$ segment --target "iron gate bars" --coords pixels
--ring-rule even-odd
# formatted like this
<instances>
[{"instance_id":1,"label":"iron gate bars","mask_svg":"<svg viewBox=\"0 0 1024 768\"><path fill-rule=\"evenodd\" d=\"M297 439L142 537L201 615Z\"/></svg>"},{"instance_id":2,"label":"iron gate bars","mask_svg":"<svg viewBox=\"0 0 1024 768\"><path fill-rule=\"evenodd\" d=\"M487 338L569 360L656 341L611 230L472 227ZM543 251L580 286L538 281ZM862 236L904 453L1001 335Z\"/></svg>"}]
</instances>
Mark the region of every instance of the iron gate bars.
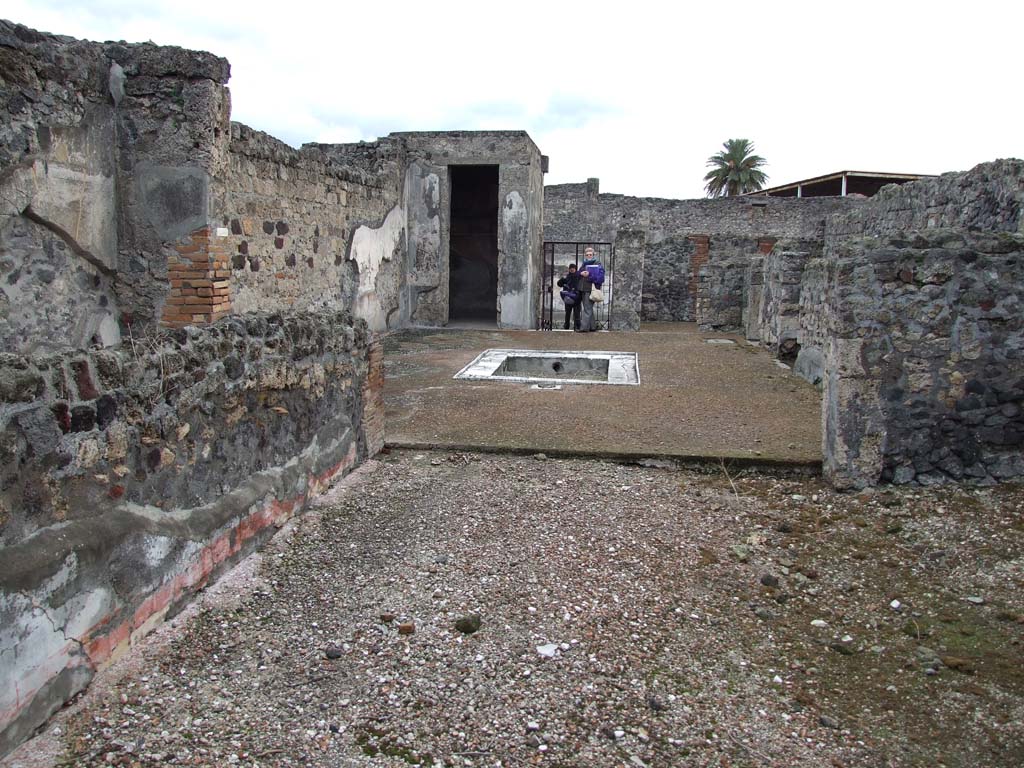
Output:
<instances>
[{"instance_id":1,"label":"iron gate bars","mask_svg":"<svg viewBox=\"0 0 1024 768\"><path fill-rule=\"evenodd\" d=\"M604 302L594 305L595 320L598 330L609 330L614 310L614 249L612 243L597 241L544 241L543 246L544 267L542 280L541 309L539 316L538 330L553 330L562 318L555 313L564 311L560 297L556 300L559 290L556 282L567 270L569 264L581 265L585 249L589 247L594 248L596 260L605 267L605 281L602 288L605 298Z\"/></svg>"}]
</instances>

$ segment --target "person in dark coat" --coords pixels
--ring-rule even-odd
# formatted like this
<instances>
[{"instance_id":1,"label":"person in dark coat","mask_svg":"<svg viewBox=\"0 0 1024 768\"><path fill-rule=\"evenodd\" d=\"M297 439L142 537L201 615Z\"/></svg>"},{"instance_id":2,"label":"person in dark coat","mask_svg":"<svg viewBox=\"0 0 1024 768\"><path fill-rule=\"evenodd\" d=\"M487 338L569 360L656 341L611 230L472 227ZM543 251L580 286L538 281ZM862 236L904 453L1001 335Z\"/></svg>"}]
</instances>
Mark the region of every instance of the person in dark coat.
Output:
<instances>
[{"instance_id":1,"label":"person in dark coat","mask_svg":"<svg viewBox=\"0 0 1024 768\"><path fill-rule=\"evenodd\" d=\"M579 277L576 264L570 264L566 274L557 281L557 285L562 289L575 292L576 297L572 304L566 303L565 307L564 330L570 329L570 320L572 320L573 328L578 331L580 328L580 312Z\"/></svg>"}]
</instances>

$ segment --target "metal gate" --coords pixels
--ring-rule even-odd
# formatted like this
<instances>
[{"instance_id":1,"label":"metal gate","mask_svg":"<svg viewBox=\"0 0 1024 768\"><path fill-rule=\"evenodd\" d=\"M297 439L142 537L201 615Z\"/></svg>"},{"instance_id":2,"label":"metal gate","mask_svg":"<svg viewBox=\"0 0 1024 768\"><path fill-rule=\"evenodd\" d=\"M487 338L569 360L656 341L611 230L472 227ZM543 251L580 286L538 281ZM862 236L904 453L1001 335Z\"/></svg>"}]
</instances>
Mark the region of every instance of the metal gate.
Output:
<instances>
[{"instance_id":1,"label":"metal gate","mask_svg":"<svg viewBox=\"0 0 1024 768\"><path fill-rule=\"evenodd\" d=\"M609 330L614 310L614 250L611 242L577 241L544 241L543 246L544 264L542 281L541 308L539 326L539 330L550 330L563 327L564 317L564 308L557 283L558 279L566 274L569 264L581 265L586 247L592 247L595 252L595 259L605 267L605 281L602 288L605 298L603 302L593 305L597 330Z\"/></svg>"}]
</instances>

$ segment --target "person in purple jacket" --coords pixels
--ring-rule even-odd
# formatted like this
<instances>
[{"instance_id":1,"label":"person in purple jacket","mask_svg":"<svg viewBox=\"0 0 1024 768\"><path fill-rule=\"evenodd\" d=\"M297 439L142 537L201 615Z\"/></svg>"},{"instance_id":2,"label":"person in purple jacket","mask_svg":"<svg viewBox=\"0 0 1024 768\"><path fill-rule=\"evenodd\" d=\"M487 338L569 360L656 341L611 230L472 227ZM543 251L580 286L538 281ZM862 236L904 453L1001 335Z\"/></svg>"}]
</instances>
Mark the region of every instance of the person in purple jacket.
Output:
<instances>
[{"instance_id":1,"label":"person in purple jacket","mask_svg":"<svg viewBox=\"0 0 1024 768\"><path fill-rule=\"evenodd\" d=\"M592 332L596 330L596 323L593 309L594 303L591 297L593 285L586 267L588 263L595 260L593 247L586 247L584 253L583 267L579 272L578 292L580 296L579 300L581 317L580 325L577 332Z\"/></svg>"}]
</instances>

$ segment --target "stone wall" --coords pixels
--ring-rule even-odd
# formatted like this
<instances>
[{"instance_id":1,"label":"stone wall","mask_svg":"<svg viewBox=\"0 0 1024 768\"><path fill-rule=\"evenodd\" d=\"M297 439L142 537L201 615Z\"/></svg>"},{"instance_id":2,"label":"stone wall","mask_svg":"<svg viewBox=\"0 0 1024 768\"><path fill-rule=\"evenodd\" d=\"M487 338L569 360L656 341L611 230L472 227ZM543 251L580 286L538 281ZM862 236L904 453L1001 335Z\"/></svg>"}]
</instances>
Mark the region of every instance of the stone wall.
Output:
<instances>
[{"instance_id":1,"label":"stone wall","mask_svg":"<svg viewBox=\"0 0 1024 768\"><path fill-rule=\"evenodd\" d=\"M405 229L398 162L370 171L339 162L326 148L311 144L298 151L261 132L233 122L228 166L222 178L214 180L213 216L227 232L223 240L229 254L230 278L226 280L232 312L278 311L296 308L336 310L351 307L376 330L385 330L398 307Z\"/></svg>"},{"instance_id":2,"label":"stone wall","mask_svg":"<svg viewBox=\"0 0 1024 768\"><path fill-rule=\"evenodd\" d=\"M51 37L0 20L0 220L0 338L5 349L20 353L44 352L65 344L116 343L119 338L118 303L113 278L117 260L117 229L114 215L116 146L113 109L106 82L112 62L94 45L67 40L58 45ZM94 202L86 209L80 202L85 196Z\"/></svg>"},{"instance_id":3,"label":"stone wall","mask_svg":"<svg viewBox=\"0 0 1024 768\"><path fill-rule=\"evenodd\" d=\"M846 241L830 254L828 288L831 299L824 397L825 469L836 485L860 487L885 482L928 484L956 479L987 483L1024 476L1024 283L1024 235L1004 232L983 233L935 229L882 238L860 238Z\"/></svg>"},{"instance_id":4,"label":"stone wall","mask_svg":"<svg viewBox=\"0 0 1024 768\"><path fill-rule=\"evenodd\" d=\"M91 43L41 33L2 21L0 25L0 56L6 77L0 82L0 274L0 333L9 348L21 352L117 342L122 335L145 336L161 327L208 323L232 313L309 308L350 309L377 331L413 324L442 325L448 321L448 165L493 164L499 168L497 311L501 327L534 328L540 299L542 193L542 157L529 136L521 131L405 133L355 145L307 145L297 151L269 136L230 122L229 63L210 54L148 44Z\"/></svg>"},{"instance_id":5,"label":"stone wall","mask_svg":"<svg viewBox=\"0 0 1024 768\"><path fill-rule=\"evenodd\" d=\"M805 263L800 283L798 337L799 348L793 370L803 378L816 385L821 385L824 375L824 355L828 341L827 264L823 258L812 258Z\"/></svg>"},{"instance_id":6,"label":"stone wall","mask_svg":"<svg viewBox=\"0 0 1024 768\"><path fill-rule=\"evenodd\" d=\"M955 479L985 483L1024 476L1021 460L1020 386L1024 379L1021 340L1021 305L1024 286L1021 235L1024 231L1024 161L1001 159L964 172L887 188L858 209L830 219L826 228L823 290L820 269L805 270L802 321L804 337L822 344L824 382L823 422L825 470L836 485L861 486L885 481L930 483Z\"/></svg>"},{"instance_id":7,"label":"stone wall","mask_svg":"<svg viewBox=\"0 0 1024 768\"><path fill-rule=\"evenodd\" d=\"M640 331L644 277L644 257L646 249L646 240L644 231L619 230L615 242L615 258L614 271L605 282L603 291L610 302L609 325L608 330L619 331Z\"/></svg>"},{"instance_id":8,"label":"stone wall","mask_svg":"<svg viewBox=\"0 0 1024 768\"><path fill-rule=\"evenodd\" d=\"M535 328L539 321L543 266L541 238L544 197L541 153L527 133L522 131L395 132L389 138L403 143L408 154L407 201L410 243L407 268L408 278L402 317L415 325L444 325L448 317L450 204L451 194L448 167L452 165L498 165L498 256L497 315L499 328Z\"/></svg>"},{"instance_id":9,"label":"stone wall","mask_svg":"<svg viewBox=\"0 0 1024 768\"><path fill-rule=\"evenodd\" d=\"M647 250L644 256L643 320L696 321L715 328L740 328L740 315L724 323L718 314L704 318L698 316L698 284L703 263L715 261L714 242L723 243L722 255L730 259L742 239L753 253L766 242L781 239L822 241L826 217L835 212L855 208L863 202L854 198L785 199L764 197L679 200L634 197L600 193L597 178L584 183L545 186L544 240L614 241L619 230L640 230L646 232ZM704 282L705 289L734 287L735 281L712 278ZM708 308L709 302L730 303L737 298L725 296L713 299L708 293L700 305ZM722 267L726 272L740 267L739 261ZM713 267L713 274L725 273Z\"/></svg>"},{"instance_id":10,"label":"stone wall","mask_svg":"<svg viewBox=\"0 0 1024 768\"><path fill-rule=\"evenodd\" d=\"M748 271L752 261L759 255L756 243L747 238L739 237L713 237L710 241L708 263L700 268L696 304L696 320L703 331L737 331L744 327L743 319Z\"/></svg>"},{"instance_id":11,"label":"stone wall","mask_svg":"<svg viewBox=\"0 0 1024 768\"><path fill-rule=\"evenodd\" d=\"M105 350L78 351L33 358L6 355L0 361L0 545L0 648L0 754L17 743L90 680L96 669L120 653L207 582L223 565L248 551L336 477L379 449L383 443L382 362L379 345L371 344L365 323L344 312L233 316L206 328L188 328Z\"/></svg>"},{"instance_id":12,"label":"stone wall","mask_svg":"<svg viewBox=\"0 0 1024 768\"><path fill-rule=\"evenodd\" d=\"M671 236L647 248L644 261L642 319L652 321L694 321L694 299L690 292L692 277L692 259L697 245L691 238Z\"/></svg>"},{"instance_id":13,"label":"stone wall","mask_svg":"<svg viewBox=\"0 0 1024 768\"><path fill-rule=\"evenodd\" d=\"M863 204L830 219L826 229L826 240L836 244L847 238L862 236L880 236L936 228L971 231L1024 232L1024 164L1019 160L998 160L981 164L966 172L951 173L902 185L889 185Z\"/></svg>"},{"instance_id":14,"label":"stone wall","mask_svg":"<svg viewBox=\"0 0 1024 768\"><path fill-rule=\"evenodd\" d=\"M757 238L767 236L792 239L821 239L826 215L856 207L864 201L853 198L817 198L797 199L766 197L744 197L682 200L637 197L600 193L598 179L581 184L548 185L544 189L544 240L575 240L614 241L614 234L621 228L647 230L649 242L657 243L666 238L697 234Z\"/></svg>"},{"instance_id":15,"label":"stone wall","mask_svg":"<svg viewBox=\"0 0 1024 768\"><path fill-rule=\"evenodd\" d=\"M21 353L90 344L114 345L130 327L135 336L155 330L170 292L169 264L176 256L175 244L193 248L192 233L207 227L209 179L223 167L227 149L223 134L229 109L227 61L210 54L152 45L96 44L45 34L0 20L0 55L4 75L0 87L0 266L4 274L0 296L0 331L7 347Z\"/></svg>"},{"instance_id":16,"label":"stone wall","mask_svg":"<svg viewBox=\"0 0 1024 768\"><path fill-rule=\"evenodd\" d=\"M821 244L812 242L783 241L778 243L764 258L760 291L759 312L760 341L779 358L788 362L794 362L800 349L800 318L802 281L806 264L813 257L815 250L820 256ZM747 285L746 290L752 292L758 287Z\"/></svg>"}]
</instances>

